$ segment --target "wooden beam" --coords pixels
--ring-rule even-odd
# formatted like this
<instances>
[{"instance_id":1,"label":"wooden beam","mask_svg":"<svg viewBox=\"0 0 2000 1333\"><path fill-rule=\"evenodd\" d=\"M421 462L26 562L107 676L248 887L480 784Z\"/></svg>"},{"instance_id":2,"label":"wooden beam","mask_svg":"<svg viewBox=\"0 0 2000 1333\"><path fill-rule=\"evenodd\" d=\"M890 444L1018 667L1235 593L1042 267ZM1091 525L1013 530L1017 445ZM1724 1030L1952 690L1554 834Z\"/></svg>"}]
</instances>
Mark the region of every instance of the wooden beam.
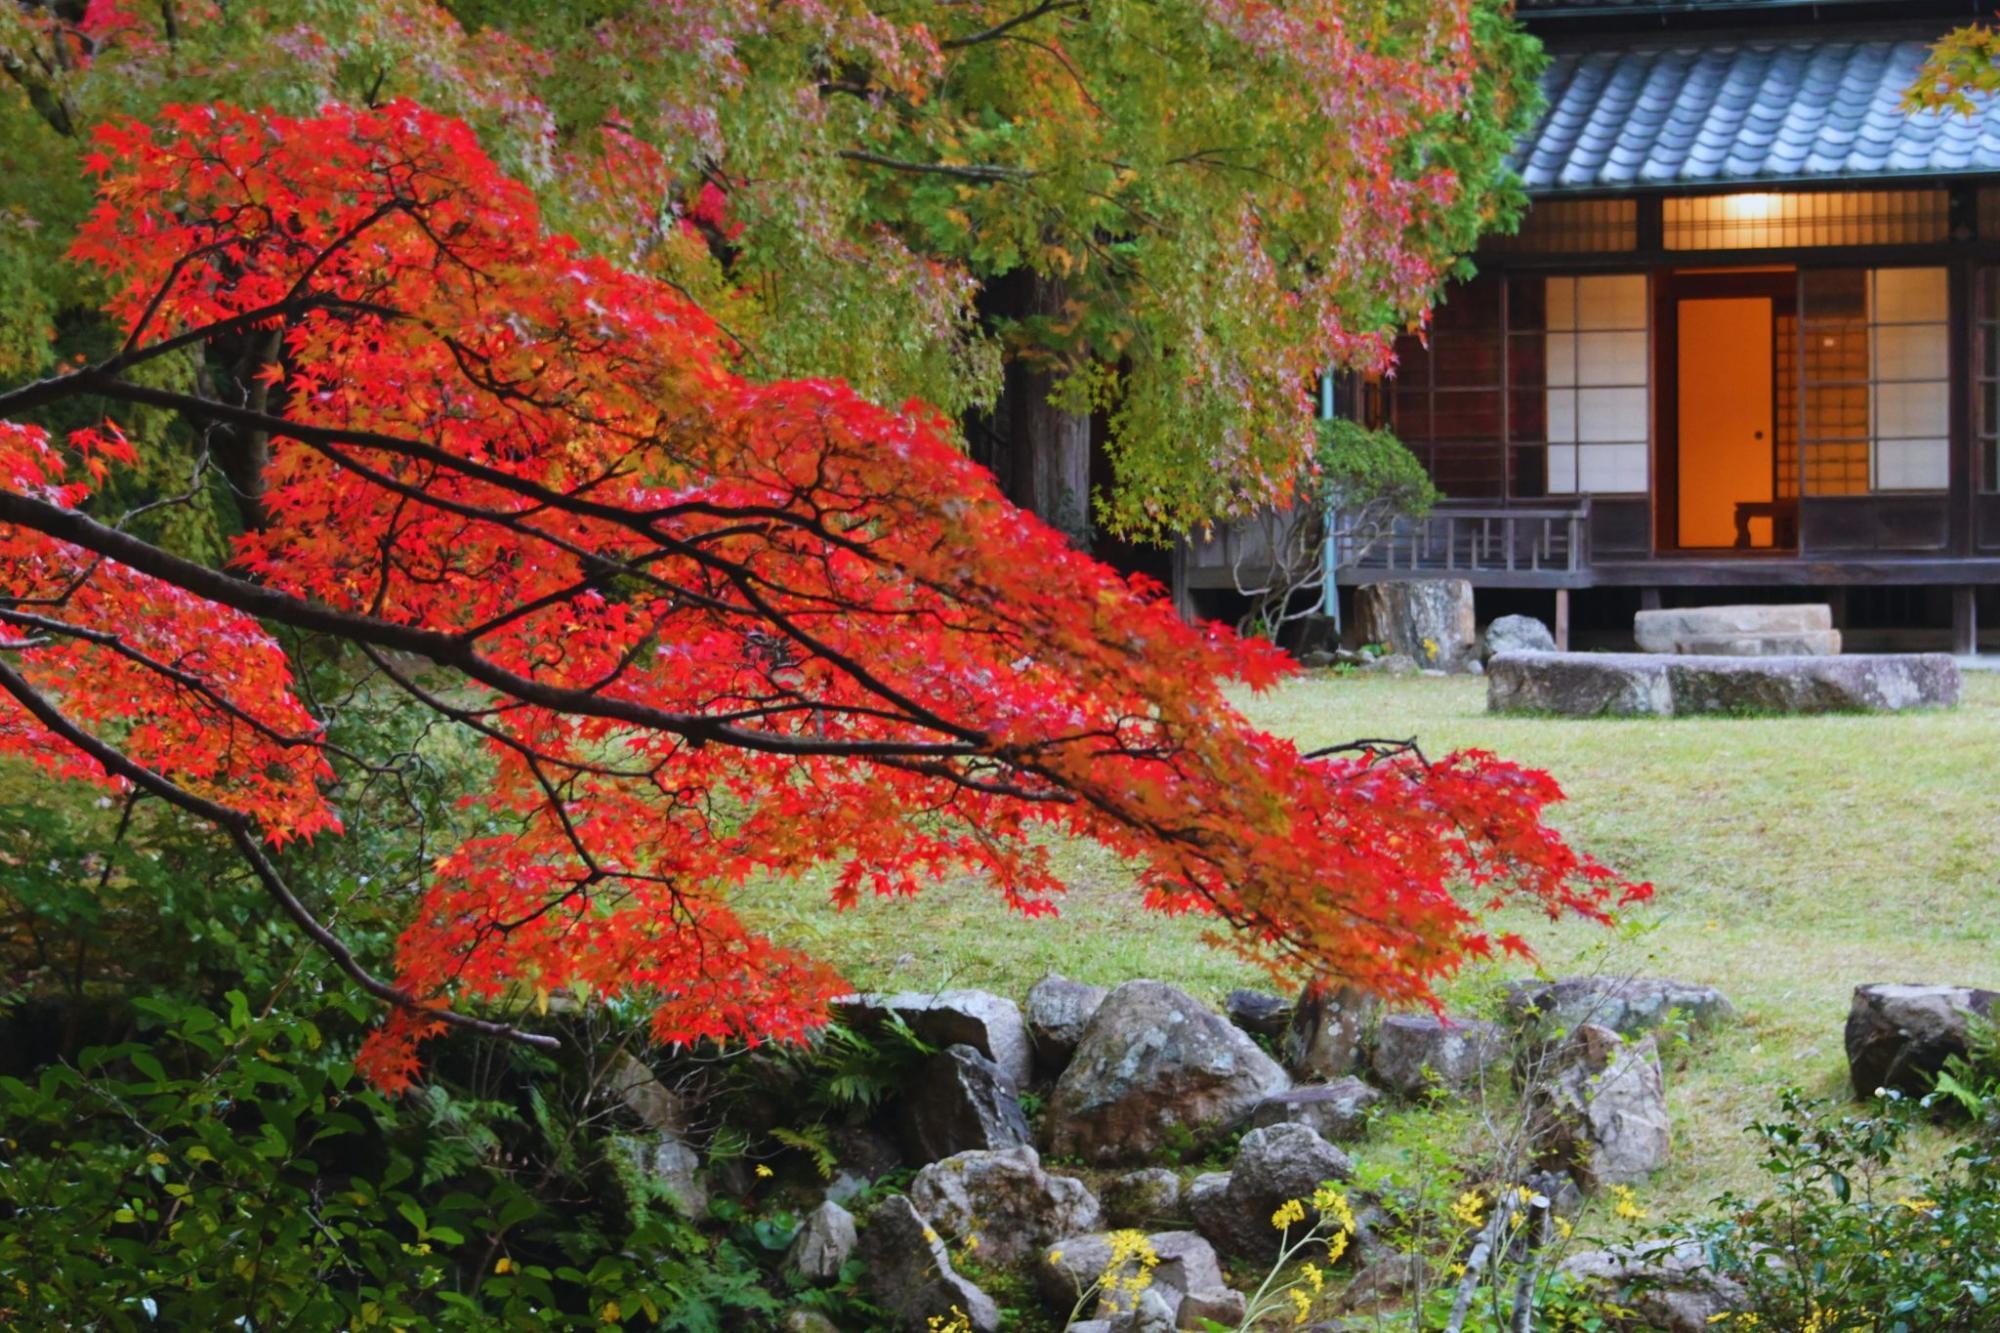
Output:
<instances>
[{"instance_id":1,"label":"wooden beam","mask_svg":"<svg viewBox=\"0 0 2000 1333\"><path fill-rule=\"evenodd\" d=\"M1560 587L1555 590L1555 621L1553 634L1558 652L1568 652L1570 645L1570 596L1569 589Z\"/></svg>"}]
</instances>

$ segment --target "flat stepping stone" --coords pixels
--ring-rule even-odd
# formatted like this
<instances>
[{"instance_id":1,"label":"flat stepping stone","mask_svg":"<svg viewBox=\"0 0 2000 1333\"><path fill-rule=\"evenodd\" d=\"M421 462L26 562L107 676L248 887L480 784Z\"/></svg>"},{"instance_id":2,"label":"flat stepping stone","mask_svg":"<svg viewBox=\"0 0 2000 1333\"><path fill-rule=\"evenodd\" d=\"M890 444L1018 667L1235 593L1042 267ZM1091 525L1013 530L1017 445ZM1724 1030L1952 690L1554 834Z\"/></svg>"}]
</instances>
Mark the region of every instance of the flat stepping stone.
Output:
<instances>
[{"instance_id":1,"label":"flat stepping stone","mask_svg":"<svg viewBox=\"0 0 2000 1333\"><path fill-rule=\"evenodd\" d=\"M1913 708L1957 706L1961 685L1958 664L1947 654L1739 657L1641 653L1502 653L1488 665L1488 713L1591 717L1895 712Z\"/></svg>"},{"instance_id":2,"label":"flat stepping stone","mask_svg":"<svg viewBox=\"0 0 2000 1333\"><path fill-rule=\"evenodd\" d=\"M1828 604L1761 605L1747 604L1639 611L1634 618L1634 636L1640 650L1646 653L1762 656L1839 654L1841 639L1834 627Z\"/></svg>"}]
</instances>

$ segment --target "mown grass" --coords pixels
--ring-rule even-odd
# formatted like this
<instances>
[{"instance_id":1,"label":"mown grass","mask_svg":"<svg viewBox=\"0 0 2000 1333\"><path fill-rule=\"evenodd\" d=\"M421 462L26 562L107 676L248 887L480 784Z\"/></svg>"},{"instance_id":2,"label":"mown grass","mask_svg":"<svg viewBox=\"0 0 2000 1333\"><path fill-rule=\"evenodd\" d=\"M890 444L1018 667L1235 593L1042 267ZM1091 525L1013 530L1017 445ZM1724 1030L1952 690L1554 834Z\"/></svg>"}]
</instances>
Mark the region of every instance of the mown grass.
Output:
<instances>
[{"instance_id":1,"label":"mown grass","mask_svg":"<svg viewBox=\"0 0 2000 1333\"><path fill-rule=\"evenodd\" d=\"M1475 746L1554 772L1570 796L1555 819L1580 845L1625 874L1654 883L1657 896L1618 933L1580 924L1516 923L1538 948L1544 970L1672 975L1719 985L1737 1002L1743 1022L1673 1056L1667 1078L1676 1128L1675 1165L1645 1193L1656 1216L1698 1206L1722 1188L1757 1189L1756 1147L1742 1127L1771 1112L1784 1085L1837 1097L1846 1089L1842 1027L1853 985L1881 979L1999 984L2000 892L2000 677L1972 675L1959 710L1884 717L1627 720L1502 719L1485 715L1483 683L1470 679L1385 679L1315 675L1243 703L1253 720L1312 746L1364 735L1416 735L1430 753ZM1059 920L1020 921L978 883L941 883L913 900L875 901L836 915L815 886L767 887L750 900L753 915L840 965L862 986L981 986L1018 996L1046 970L1107 984L1145 975L1171 981L1215 1002L1231 986L1257 983L1245 967L1200 943L1201 923L1144 914L1120 864L1090 846L1058 850L1070 890ZM1475 1007L1526 966L1473 969L1450 987L1452 1002Z\"/></svg>"}]
</instances>

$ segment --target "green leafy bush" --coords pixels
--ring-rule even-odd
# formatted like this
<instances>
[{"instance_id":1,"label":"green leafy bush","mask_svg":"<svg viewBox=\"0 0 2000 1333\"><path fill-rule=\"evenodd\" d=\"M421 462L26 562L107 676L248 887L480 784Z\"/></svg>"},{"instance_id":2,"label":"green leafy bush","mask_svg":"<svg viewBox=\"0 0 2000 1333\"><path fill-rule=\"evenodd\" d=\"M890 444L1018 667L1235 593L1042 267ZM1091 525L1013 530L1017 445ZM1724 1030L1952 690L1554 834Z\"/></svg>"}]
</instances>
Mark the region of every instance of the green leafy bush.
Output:
<instances>
[{"instance_id":1,"label":"green leafy bush","mask_svg":"<svg viewBox=\"0 0 2000 1333\"><path fill-rule=\"evenodd\" d=\"M756 1218L739 1212L720 1218L735 1228L722 1237L698 1229L646 1194L587 1190L586 1153L556 1154L537 1135L573 1136L568 1109L547 1103L524 1117L495 1101L455 1110L442 1090L415 1104L394 1105L360 1083L319 1022L283 1012L255 1013L241 992L231 992L221 1013L175 1000L139 1000L146 1040L91 1048L28 1079L0 1075L0 1326L103 1328L365 1328L434 1329L643 1327L701 1332L745 1326L746 1316L772 1314L780 1304L754 1254L772 1249ZM367 1009L336 998L322 1018L350 1036ZM469 1123L478 1126L470 1159L439 1150ZM551 1087L561 1076L537 1070Z\"/></svg>"},{"instance_id":2,"label":"green leafy bush","mask_svg":"<svg viewBox=\"0 0 2000 1333\"><path fill-rule=\"evenodd\" d=\"M1440 497L1423 465L1395 435L1386 429L1371 429L1346 418L1320 422L1320 438L1315 458L1320 471L1320 495L1324 507L1349 511L1379 511L1386 515L1414 518L1426 516Z\"/></svg>"},{"instance_id":3,"label":"green leafy bush","mask_svg":"<svg viewBox=\"0 0 2000 1333\"><path fill-rule=\"evenodd\" d=\"M2000 1156L1989 1131L1957 1146L1934 1171L1910 1178L1894 1169L1919 1107L1893 1095L1863 1115L1840 1115L1793 1089L1783 1096L1781 1117L1752 1127L1766 1145L1762 1168L1772 1177L1772 1193L1754 1202L1729 1194L1716 1201L1719 1216L1694 1228L1719 1271L1744 1283L1752 1309L1721 1328L1799 1330L1803 1333L1968 1333L2000 1327Z\"/></svg>"}]
</instances>

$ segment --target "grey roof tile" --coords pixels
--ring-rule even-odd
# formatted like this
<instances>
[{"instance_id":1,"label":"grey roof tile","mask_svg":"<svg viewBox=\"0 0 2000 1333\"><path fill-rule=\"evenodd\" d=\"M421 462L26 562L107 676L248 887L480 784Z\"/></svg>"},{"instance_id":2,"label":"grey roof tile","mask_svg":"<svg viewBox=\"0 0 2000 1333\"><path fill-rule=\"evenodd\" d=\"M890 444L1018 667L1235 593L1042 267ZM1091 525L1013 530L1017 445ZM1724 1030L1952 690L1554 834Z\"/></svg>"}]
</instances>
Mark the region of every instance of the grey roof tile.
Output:
<instances>
[{"instance_id":1,"label":"grey roof tile","mask_svg":"<svg viewBox=\"0 0 2000 1333\"><path fill-rule=\"evenodd\" d=\"M1690 184L2000 171L2000 101L1985 99L1974 116L1903 113L1899 102L1927 53L1922 41L1792 39L1728 43L1557 49L1543 81L1548 106L1539 124L1516 149L1515 163L1532 193Z\"/></svg>"}]
</instances>

